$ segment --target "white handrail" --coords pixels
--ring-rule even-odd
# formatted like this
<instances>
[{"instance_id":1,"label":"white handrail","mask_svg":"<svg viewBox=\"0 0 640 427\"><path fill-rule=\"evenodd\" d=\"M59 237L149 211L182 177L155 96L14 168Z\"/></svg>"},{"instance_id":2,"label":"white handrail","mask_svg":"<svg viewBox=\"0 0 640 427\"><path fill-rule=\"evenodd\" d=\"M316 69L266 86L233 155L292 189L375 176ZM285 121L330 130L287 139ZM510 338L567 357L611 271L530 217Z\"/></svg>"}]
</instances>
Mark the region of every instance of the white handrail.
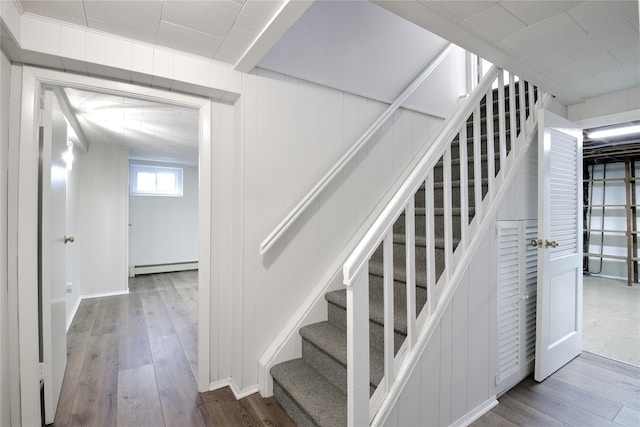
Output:
<instances>
[{"instance_id":1,"label":"white handrail","mask_svg":"<svg viewBox=\"0 0 640 427\"><path fill-rule=\"evenodd\" d=\"M413 93L435 69L446 57L453 48L453 44L449 43L436 57L405 89L396 99L338 161L334 165L314 186L261 243L259 251L260 255L264 255L269 250L300 216L313 202L323 190L340 172L380 128Z\"/></svg>"},{"instance_id":2,"label":"white handrail","mask_svg":"<svg viewBox=\"0 0 640 427\"><path fill-rule=\"evenodd\" d=\"M401 213L410 199L421 185L429 169L433 168L443 151L459 130L461 121L466 119L489 89L501 70L494 66L483 78L472 94L448 120L444 128L418 165L398 191L355 249L350 257L346 261L343 267L344 284L348 287L352 285L359 272L368 261L380 243L387 229L393 226L393 222Z\"/></svg>"}]
</instances>

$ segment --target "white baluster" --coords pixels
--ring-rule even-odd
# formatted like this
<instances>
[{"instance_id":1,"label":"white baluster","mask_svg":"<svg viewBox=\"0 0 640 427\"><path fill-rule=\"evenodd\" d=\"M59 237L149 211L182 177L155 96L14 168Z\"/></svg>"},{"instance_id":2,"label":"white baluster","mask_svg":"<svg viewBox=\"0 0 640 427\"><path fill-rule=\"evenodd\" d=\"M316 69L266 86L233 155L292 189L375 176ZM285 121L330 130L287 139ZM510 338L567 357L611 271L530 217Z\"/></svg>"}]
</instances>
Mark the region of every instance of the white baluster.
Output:
<instances>
[{"instance_id":1,"label":"white baluster","mask_svg":"<svg viewBox=\"0 0 640 427\"><path fill-rule=\"evenodd\" d=\"M467 143L467 131L466 120L459 133L459 137L460 179L460 193L461 215L461 243L465 249L468 242L469 210L468 197L468 166Z\"/></svg>"},{"instance_id":2,"label":"white baluster","mask_svg":"<svg viewBox=\"0 0 640 427\"><path fill-rule=\"evenodd\" d=\"M486 105L485 112L486 110L487 148L488 192L489 201L493 201L494 192L495 170L495 166L494 131L493 126L494 122L493 107L493 89L488 89L486 96Z\"/></svg>"},{"instance_id":3,"label":"white baluster","mask_svg":"<svg viewBox=\"0 0 640 427\"><path fill-rule=\"evenodd\" d=\"M416 306L415 256L415 201L414 197L410 197L405 212L405 238L406 260L406 284L407 328L407 336L408 350L412 351L416 343L417 337L415 326L416 324Z\"/></svg>"},{"instance_id":4,"label":"white baluster","mask_svg":"<svg viewBox=\"0 0 640 427\"><path fill-rule=\"evenodd\" d=\"M473 146L474 152L474 181L475 211L476 223L479 224L483 217L482 204L482 171L481 164L482 160L481 157L482 153L481 146L481 127L480 106L479 102L475 109L474 114L473 128L474 130L474 142Z\"/></svg>"},{"instance_id":5,"label":"white baluster","mask_svg":"<svg viewBox=\"0 0 640 427\"><path fill-rule=\"evenodd\" d=\"M499 136L500 158L500 170L503 176L506 174L507 161L506 138L506 120L505 105L504 82L504 72L501 71L498 76L498 100L499 108L498 112L499 116Z\"/></svg>"},{"instance_id":6,"label":"white baluster","mask_svg":"<svg viewBox=\"0 0 640 427\"><path fill-rule=\"evenodd\" d=\"M452 194L451 161L451 145L448 145L443 156L443 185L444 229L444 248L445 252L444 265L444 273L447 281L449 280L451 268L451 262L453 250L452 235Z\"/></svg>"},{"instance_id":7,"label":"white baluster","mask_svg":"<svg viewBox=\"0 0 640 427\"><path fill-rule=\"evenodd\" d=\"M384 285L384 366L384 373L387 392L390 388L395 380L396 369L395 371L394 346L394 279L393 256L393 227L388 232L383 241Z\"/></svg>"}]
</instances>

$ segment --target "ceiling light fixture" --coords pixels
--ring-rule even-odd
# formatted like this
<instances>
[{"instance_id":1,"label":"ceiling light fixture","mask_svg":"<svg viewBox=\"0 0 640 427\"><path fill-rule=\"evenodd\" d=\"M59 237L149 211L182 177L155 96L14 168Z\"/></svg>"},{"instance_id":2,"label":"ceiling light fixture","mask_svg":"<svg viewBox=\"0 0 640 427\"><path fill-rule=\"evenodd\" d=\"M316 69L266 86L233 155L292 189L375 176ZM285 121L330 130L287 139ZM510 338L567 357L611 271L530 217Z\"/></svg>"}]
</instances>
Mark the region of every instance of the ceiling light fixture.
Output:
<instances>
[{"instance_id":1,"label":"ceiling light fixture","mask_svg":"<svg viewBox=\"0 0 640 427\"><path fill-rule=\"evenodd\" d=\"M640 133L640 125L634 125L632 126L625 126L593 131L588 132L588 137L593 139L615 137L629 135L633 134Z\"/></svg>"}]
</instances>

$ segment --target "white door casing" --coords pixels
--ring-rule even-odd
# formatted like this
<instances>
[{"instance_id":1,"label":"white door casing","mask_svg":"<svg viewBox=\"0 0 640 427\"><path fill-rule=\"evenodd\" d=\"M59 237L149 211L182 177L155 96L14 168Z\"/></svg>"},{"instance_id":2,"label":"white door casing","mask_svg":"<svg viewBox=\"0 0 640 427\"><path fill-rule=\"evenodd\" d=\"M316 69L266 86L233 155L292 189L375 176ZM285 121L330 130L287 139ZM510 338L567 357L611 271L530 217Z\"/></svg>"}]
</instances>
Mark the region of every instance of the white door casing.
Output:
<instances>
[{"instance_id":1,"label":"white door casing","mask_svg":"<svg viewBox=\"0 0 640 427\"><path fill-rule=\"evenodd\" d=\"M535 242L538 252L538 288L535 367L534 379L540 382L581 353L582 346L582 138L582 128L548 111L541 111L539 119L539 158L538 238Z\"/></svg>"},{"instance_id":2,"label":"white door casing","mask_svg":"<svg viewBox=\"0 0 640 427\"><path fill-rule=\"evenodd\" d=\"M10 306L16 308L10 312L10 340L12 344L9 359L12 372L10 382L12 414L12 425L41 425L41 413L39 349L38 294L38 136L40 93L43 87L70 87L185 106L199 110L199 153L199 228L200 232L198 288L199 292L198 363L197 383L199 391L208 391L210 387L211 349L211 288L212 284L211 253L211 230L212 184L211 157L213 141L211 129L212 117L212 101L204 98L119 82L26 66L12 66L11 85L11 118L9 151L8 196L9 200L8 223L8 296Z\"/></svg>"},{"instance_id":3,"label":"white door casing","mask_svg":"<svg viewBox=\"0 0 640 427\"><path fill-rule=\"evenodd\" d=\"M67 173L66 164L62 157L67 148L67 124L50 89L44 92L44 108L41 112L40 141L40 156L41 194L40 215L41 281L40 292L42 316L41 327L45 424L53 423L62 386L67 360L66 335L66 244L73 242L66 240L66 201Z\"/></svg>"}]
</instances>

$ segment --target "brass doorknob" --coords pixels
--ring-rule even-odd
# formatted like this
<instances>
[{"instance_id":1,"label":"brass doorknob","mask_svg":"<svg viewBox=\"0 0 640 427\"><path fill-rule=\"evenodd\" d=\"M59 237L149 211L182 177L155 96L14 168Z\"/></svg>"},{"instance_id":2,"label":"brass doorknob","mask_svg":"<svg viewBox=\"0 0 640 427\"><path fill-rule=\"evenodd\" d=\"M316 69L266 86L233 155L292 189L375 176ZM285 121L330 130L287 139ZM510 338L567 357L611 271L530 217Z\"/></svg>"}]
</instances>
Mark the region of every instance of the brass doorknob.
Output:
<instances>
[{"instance_id":1,"label":"brass doorknob","mask_svg":"<svg viewBox=\"0 0 640 427\"><path fill-rule=\"evenodd\" d=\"M530 244L534 247L538 247L539 245L541 248L543 243L541 239L533 239Z\"/></svg>"},{"instance_id":2,"label":"brass doorknob","mask_svg":"<svg viewBox=\"0 0 640 427\"><path fill-rule=\"evenodd\" d=\"M64 242L65 244L71 242L69 243L73 243L75 240L74 236L65 235L64 238Z\"/></svg>"}]
</instances>

